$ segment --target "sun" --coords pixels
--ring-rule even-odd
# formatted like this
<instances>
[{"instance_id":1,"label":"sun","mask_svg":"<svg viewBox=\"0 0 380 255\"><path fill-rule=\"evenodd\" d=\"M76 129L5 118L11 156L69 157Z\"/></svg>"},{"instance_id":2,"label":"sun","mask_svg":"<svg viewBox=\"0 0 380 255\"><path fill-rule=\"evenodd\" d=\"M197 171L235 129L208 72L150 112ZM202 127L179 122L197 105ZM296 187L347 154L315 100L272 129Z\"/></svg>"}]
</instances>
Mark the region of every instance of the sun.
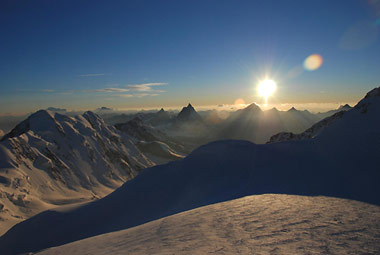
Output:
<instances>
[{"instance_id":1,"label":"sun","mask_svg":"<svg viewBox=\"0 0 380 255\"><path fill-rule=\"evenodd\" d=\"M275 92L277 86L275 81L270 79L267 79L260 81L257 88L258 90L259 95L265 98L265 104L267 104L268 98L270 96Z\"/></svg>"}]
</instances>

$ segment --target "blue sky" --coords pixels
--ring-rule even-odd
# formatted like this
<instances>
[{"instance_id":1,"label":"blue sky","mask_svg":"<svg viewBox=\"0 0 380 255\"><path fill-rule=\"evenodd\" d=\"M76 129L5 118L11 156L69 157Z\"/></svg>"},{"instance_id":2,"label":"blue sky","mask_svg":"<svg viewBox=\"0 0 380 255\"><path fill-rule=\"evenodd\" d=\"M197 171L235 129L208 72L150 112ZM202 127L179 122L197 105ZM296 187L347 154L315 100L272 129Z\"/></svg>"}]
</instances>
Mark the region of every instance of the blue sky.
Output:
<instances>
[{"instance_id":1,"label":"blue sky","mask_svg":"<svg viewBox=\"0 0 380 255\"><path fill-rule=\"evenodd\" d=\"M373 0L311 1L286 0L280 1L199 0L147 1L102 1L90 0L36 1L1 1L0 8L0 114L28 112L51 106L73 109L90 109L102 106L117 108L170 107L184 105L191 101L196 106L206 105L233 104L236 99L241 98L247 103L263 101L256 93L257 82L267 76L277 81L278 89L270 100L275 104L328 103L354 102L362 97L367 91L380 84L380 1ZM320 54L324 60L322 66L313 72L302 69L303 60L311 54Z\"/></svg>"}]
</instances>

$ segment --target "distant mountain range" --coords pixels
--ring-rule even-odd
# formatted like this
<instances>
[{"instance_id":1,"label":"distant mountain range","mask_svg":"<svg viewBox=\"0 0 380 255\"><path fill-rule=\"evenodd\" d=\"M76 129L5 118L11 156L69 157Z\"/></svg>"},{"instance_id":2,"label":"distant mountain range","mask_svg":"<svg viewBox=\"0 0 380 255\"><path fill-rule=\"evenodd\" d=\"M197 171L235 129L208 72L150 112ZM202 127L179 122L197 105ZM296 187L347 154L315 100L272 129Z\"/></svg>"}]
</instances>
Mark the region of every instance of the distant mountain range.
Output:
<instances>
[{"instance_id":1,"label":"distant mountain range","mask_svg":"<svg viewBox=\"0 0 380 255\"><path fill-rule=\"evenodd\" d=\"M49 107L53 111L42 110L35 113L20 123L2 138L0 145L0 193L7 198L1 205L0 215L6 223L0 230L29 217L42 210L61 204L96 199L103 196L133 177L143 168L182 158L198 147L208 142L223 139L243 139L256 142L265 143L273 134L283 131L300 132L305 130L317 121L320 117L307 111L299 111L293 108L285 112L274 109L263 111L256 105L252 104L245 108L231 113L227 119L220 118L217 110L198 113L190 103L178 113L170 112L161 109L157 112L142 112L130 115L114 115L112 109L105 107L98 108L97 112L112 121L126 120L113 126L108 124L98 115L92 112L87 112L82 115L71 117L60 113L66 113L65 109ZM275 140L282 140L286 133L282 133ZM345 106L337 110L347 110L350 106ZM59 194L59 199L52 198Z\"/></svg>"},{"instance_id":2,"label":"distant mountain range","mask_svg":"<svg viewBox=\"0 0 380 255\"><path fill-rule=\"evenodd\" d=\"M257 145L247 141L228 140L211 143L200 147L184 159L167 164L145 169L136 177L125 184L107 197L67 211L47 211L18 224L0 238L0 250L5 254L31 252L102 234L125 229L181 212L195 208L251 195L270 193L321 196L331 196L358 200L380 206L379 187L380 177L378 158L380 151L380 88L376 88L368 93L354 108L328 121L328 125L316 124L324 127L310 137L301 141L287 141L270 144ZM247 114L255 117L264 114L258 107L253 105L236 113L232 118L239 118ZM297 111L295 118L308 118ZM286 114L294 114L292 109Z\"/></svg>"}]
</instances>

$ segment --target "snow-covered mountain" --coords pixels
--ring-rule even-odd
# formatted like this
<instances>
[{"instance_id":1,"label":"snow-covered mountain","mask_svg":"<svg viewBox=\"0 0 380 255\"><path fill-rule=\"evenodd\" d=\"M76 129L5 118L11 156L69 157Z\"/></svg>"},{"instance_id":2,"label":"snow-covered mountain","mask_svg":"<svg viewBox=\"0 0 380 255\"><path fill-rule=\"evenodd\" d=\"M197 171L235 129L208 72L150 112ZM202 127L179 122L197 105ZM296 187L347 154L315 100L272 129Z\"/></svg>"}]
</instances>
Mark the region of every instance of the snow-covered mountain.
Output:
<instances>
[{"instance_id":1,"label":"snow-covered mountain","mask_svg":"<svg viewBox=\"0 0 380 255\"><path fill-rule=\"evenodd\" d=\"M327 127L331 125L344 116L348 111L352 109L348 104L339 107L337 110L333 110L325 113L332 114L313 125L309 128L304 131L304 132L296 134L292 132L281 132L272 136L267 143L273 143L285 141L299 140L310 139L316 137L320 133ZM369 94L374 93L372 92L377 90L375 88L373 91L369 92L365 98L367 98ZM324 115L319 114L319 116L326 116ZM355 107L358 108L359 106Z\"/></svg>"},{"instance_id":2,"label":"snow-covered mountain","mask_svg":"<svg viewBox=\"0 0 380 255\"><path fill-rule=\"evenodd\" d=\"M302 111L296 110L294 107L287 111L280 111L275 108L266 111L262 111L259 106L254 103L245 108L232 113L230 117L220 125L219 130L220 130L216 135L216 139L239 139L248 140L257 143L265 143L273 135L280 132L301 132L308 128L313 124L320 120L317 116L307 111L308 110Z\"/></svg>"},{"instance_id":3,"label":"snow-covered mountain","mask_svg":"<svg viewBox=\"0 0 380 255\"><path fill-rule=\"evenodd\" d=\"M310 139L316 136L325 128L332 124L337 120L341 118L342 118L346 111L340 111L318 122L303 132L298 134L295 134L291 132L281 132L277 134L272 136L267 143L272 143L284 141L299 140Z\"/></svg>"},{"instance_id":4,"label":"snow-covered mountain","mask_svg":"<svg viewBox=\"0 0 380 255\"><path fill-rule=\"evenodd\" d=\"M130 136L134 141L137 147L156 164L160 164L167 163L168 161L180 159L188 152L182 143L175 141L159 130L149 125L144 123L138 116L133 119L125 123L120 123L115 125L116 129Z\"/></svg>"},{"instance_id":5,"label":"snow-covered mountain","mask_svg":"<svg viewBox=\"0 0 380 255\"><path fill-rule=\"evenodd\" d=\"M81 239L132 227L177 213L212 204L247 196L266 193L331 196L350 199L380 205L380 175L378 160L380 149L380 87L372 91L351 110L323 130L313 139L258 145L245 141L218 141L201 147L194 151L185 159L143 170L137 177L127 182L123 186L104 198L70 210L62 211L47 211L18 224L0 238L0 250L5 254L12 254L34 251L75 241Z\"/></svg>"},{"instance_id":6,"label":"snow-covered mountain","mask_svg":"<svg viewBox=\"0 0 380 255\"><path fill-rule=\"evenodd\" d=\"M166 111L162 108L157 112L157 113L150 118L147 122L152 125L155 126L167 125L168 124L172 122L173 117L170 113Z\"/></svg>"},{"instance_id":7,"label":"snow-covered mountain","mask_svg":"<svg viewBox=\"0 0 380 255\"><path fill-rule=\"evenodd\" d=\"M156 141L161 139L165 134L154 128L143 123L143 122L140 117L135 117L135 118L131 120L124 123L121 123L115 124L115 128L127 134L135 139L135 140L140 141Z\"/></svg>"},{"instance_id":8,"label":"snow-covered mountain","mask_svg":"<svg viewBox=\"0 0 380 255\"><path fill-rule=\"evenodd\" d=\"M347 111L353 108L348 104L344 104L346 105L342 105L337 108L338 109L328 111L326 112L320 112L316 114L316 115L322 119L326 118L327 117L331 116L338 112L343 111Z\"/></svg>"},{"instance_id":9,"label":"snow-covered mountain","mask_svg":"<svg viewBox=\"0 0 380 255\"><path fill-rule=\"evenodd\" d=\"M155 165L134 144L131 138L112 127L105 124L99 116L91 112L87 112L74 118L44 110L40 110L29 117L16 126L11 132L4 136L0 144L0 216L3 221L0 231L4 231L6 227L48 208L58 205L89 200L89 199L102 197L138 174L141 169Z\"/></svg>"}]
</instances>

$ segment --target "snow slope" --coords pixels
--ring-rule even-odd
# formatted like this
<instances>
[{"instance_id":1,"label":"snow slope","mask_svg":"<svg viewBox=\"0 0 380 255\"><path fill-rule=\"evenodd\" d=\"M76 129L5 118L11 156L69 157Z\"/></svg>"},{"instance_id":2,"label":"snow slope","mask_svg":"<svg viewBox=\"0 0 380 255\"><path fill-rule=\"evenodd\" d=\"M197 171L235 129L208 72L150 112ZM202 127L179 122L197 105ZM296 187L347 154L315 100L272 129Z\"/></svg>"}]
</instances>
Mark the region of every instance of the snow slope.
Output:
<instances>
[{"instance_id":1,"label":"snow slope","mask_svg":"<svg viewBox=\"0 0 380 255\"><path fill-rule=\"evenodd\" d=\"M320 133L327 127L335 123L339 119L343 117L347 112L353 108L347 104L343 105L336 110L333 110L325 113L325 114L332 113L332 114L313 125L309 128L304 131L304 132L297 134L290 132L281 132L272 136L267 143L273 143L287 141L292 141L310 139L316 137ZM375 94L380 90L375 88L375 89L369 92L363 100L359 102L356 106L356 111L360 109L361 113L366 113L368 105L372 105L371 101L375 101L374 103L376 104L378 100L379 95Z\"/></svg>"},{"instance_id":2,"label":"snow slope","mask_svg":"<svg viewBox=\"0 0 380 255\"><path fill-rule=\"evenodd\" d=\"M71 242L85 238L132 227L170 215L203 206L246 196L266 193L331 196L356 200L380 205L380 173L378 159L380 148L380 88L370 92L357 106L323 130L313 139L258 145L245 141L219 141L201 147L193 152L185 159L143 170L139 175L108 196L104 198L66 212L46 211L15 226L0 238L0 249L5 254L11 254L34 251Z\"/></svg>"},{"instance_id":3,"label":"snow slope","mask_svg":"<svg viewBox=\"0 0 380 255\"><path fill-rule=\"evenodd\" d=\"M62 246L45 250L37 254L46 255L59 255L63 254L78 255L101 255L112 254L116 255L173 254L343 254L380 254L380 207L351 200L347 200L328 197L307 197L303 196L267 194L267 195L250 196L226 202L207 206L170 216L129 229L110 233L82 240Z\"/></svg>"},{"instance_id":4,"label":"snow slope","mask_svg":"<svg viewBox=\"0 0 380 255\"><path fill-rule=\"evenodd\" d=\"M12 225L39 212L59 205L96 199L109 193L136 175L140 170L153 164L133 143L129 137L119 132L114 128L105 124L101 118L92 112L88 112L74 118L48 111L42 110L33 114L14 128L11 132L4 137L0 144L0 235Z\"/></svg>"},{"instance_id":5,"label":"snow slope","mask_svg":"<svg viewBox=\"0 0 380 255\"><path fill-rule=\"evenodd\" d=\"M136 146L152 161L157 164L162 164L167 163L172 160L175 160L183 158L182 154L186 154L187 150L182 143L173 139L169 137L164 133L156 128L144 123L139 117L135 117L135 118L125 123L120 123L115 125L115 128L124 133L130 136L133 140ZM155 115L159 115L164 111L162 110Z\"/></svg>"}]
</instances>

